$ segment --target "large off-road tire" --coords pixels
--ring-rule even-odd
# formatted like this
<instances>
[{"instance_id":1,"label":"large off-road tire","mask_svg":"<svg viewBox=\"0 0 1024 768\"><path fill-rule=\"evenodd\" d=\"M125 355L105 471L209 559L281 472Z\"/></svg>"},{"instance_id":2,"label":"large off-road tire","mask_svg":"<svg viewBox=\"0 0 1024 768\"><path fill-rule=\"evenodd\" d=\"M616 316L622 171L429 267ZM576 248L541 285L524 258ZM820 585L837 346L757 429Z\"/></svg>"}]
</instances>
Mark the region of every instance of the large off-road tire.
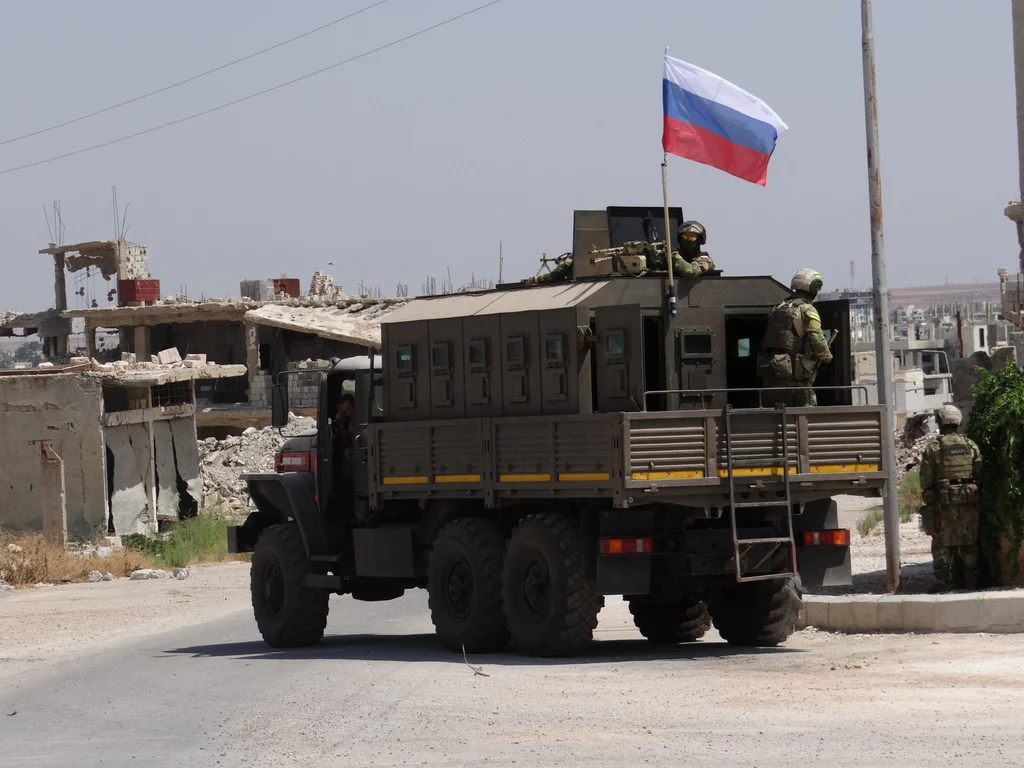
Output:
<instances>
[{"instance_id":1,"label":"large off-road tire","mask_svg":"<svg viewBox=\"0 0 1024 768\"><path fill-rule=\"evenodd\" d=\"M654 603L642 598L629 599L629 609L636 627L644 637L653 642L664 643L684 643L698 641L711 626L711 618L705 603L696 597L684 597L668 602Z\"/></svg>"},{"instance_id":2,"label":"large off-road tire","mask_svg":"<svg viewBox=\"0 0 1024 768\"><path fill-rule=\"evenodd\" d=\"M486 518L470 517L455 520L447 524L434 539L428 566L428 602L436 632L444 645L453 650L477 653L499 651L508 644L509 634L502 607L502 571L505 549L505 535L497 523Z\"/></svg>"},{"instance_id":3,"label":"large off-road tire","mask_svg":"<svg viewBox=\"0 0 1024 768\"><path fill-rule=\"evenodd\" d=\"M798 579L779 579L735 584L718 593L710 603L709 610L715 627L723 639L733 645L773 647L785 641L795 630L802 601L802 589Z\"/></svg>"},{"instance_id":4,"label":"large off-road tire","mask_svg":"<svg viewBox=\"0 0 1024 768\"><path fill-rule=\"evenodd\" d=\"M254 614L260 632L266 644L276 648L300 647L316 644L323 636L327 622L329 591L307 587L304 582L307 571L307 557L301 533L295 523L272 525L261 533L254 548L251 570L251 595Z\"/></svg>"},{"instance_id":5,"label":"large off-road tire","mask_svg":"<svg viewBox=\"0 0 1024 768\"><path fill-rule=\"evenodd\" d=\"M584 544L577 522L553 512L528 516L519 523L511 537L505 559L503 586L505 613L512 636L522 650L532 655L545 656L569 655L584 649L592 640L601 601L595 584L587 581L584 564Z\"/></svg>"}]
</instances>

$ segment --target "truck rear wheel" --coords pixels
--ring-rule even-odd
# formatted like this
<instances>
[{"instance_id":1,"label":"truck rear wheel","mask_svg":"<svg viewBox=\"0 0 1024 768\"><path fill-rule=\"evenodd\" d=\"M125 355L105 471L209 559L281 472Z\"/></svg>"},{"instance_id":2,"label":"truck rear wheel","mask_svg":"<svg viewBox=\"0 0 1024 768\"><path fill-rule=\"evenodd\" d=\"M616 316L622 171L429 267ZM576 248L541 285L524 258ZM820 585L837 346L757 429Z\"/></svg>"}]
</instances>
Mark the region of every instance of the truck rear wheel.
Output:
<instances>
[{"instance_id":1,"label":"truck rear wheel","mask_svg":"<svg viewBox=\"0 0 1024 768\"><path fill-rule=\"evenodd\" d=\"M506 554L503 584L505 613L513 637L522 650L533 655L544 656L568 655L584 649L592 640L601 601L595 585L587 581L584 564L584 544L578 525L572 519L553 513L527 516L514 530Z\"/></svg>"},{"instance_id":2,"label":"truck rear wheel","mask_svg":"<svg viewBox=\"0 0 1024 768\"><path fill-rule=\"evenodd\" d=\"M499 651L508 644L509 634L502 607L502 574L505 546L505 534L493 520L470 517L455 520L444 527L434 541L429 561L428 582L428 604L438 637L450 649L477 653Z\"/></svg>"},{"instance_id":3,"label":"truck rear wheel","mask_svg":"<svg viewBox=\"0 0 1024 768\"><path fill-rule=\"evenodd\" d=\"M629 599L629 609L636 627L644 637L653 642L664 643L684 643L698 641L711 626L711 618L704 602L699 599L685 596L669 602L653 603L641 598Z\"/></svg>"},{"instance_id":4,"label":"truck rear wheel","mask_svg":"<svg viewBox=\"0 0 1024 768\"><path fill-rule=\"evenodd\" d=\"M800 583L794 579L782 579L733 584L716 595L709 608L714 625L724 640L733 645L773 647L783 642L794 632L802 603Z\"/></svg>"},{"instance_id":5,"label":"truck rear wheel","mask_svg":"<svg viewBox=\"0 0 1024 768\"><path fill-rule=\"evenodd\" d=\"M300 647L316 644L323 636L327 622L329 593L325 590L306 587L307 558L302 536L296 525L289 523L271 526L262 532L255 545L251 569L251 595L254 614L260 633L267 644L274 648Z\"/></svg>"}]
</instances>

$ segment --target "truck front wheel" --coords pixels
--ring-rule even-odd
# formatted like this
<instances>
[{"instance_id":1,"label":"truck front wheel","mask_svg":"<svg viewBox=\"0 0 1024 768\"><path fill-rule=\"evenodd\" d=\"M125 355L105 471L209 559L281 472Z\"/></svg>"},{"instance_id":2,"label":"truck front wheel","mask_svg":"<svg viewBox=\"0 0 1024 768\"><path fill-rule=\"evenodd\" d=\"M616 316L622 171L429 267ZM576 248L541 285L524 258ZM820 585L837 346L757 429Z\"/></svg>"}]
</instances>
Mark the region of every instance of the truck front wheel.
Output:
<instances>
[{"instance_id":1,"label":"truck front wheel","mask_svg":"<svg viewBox=\"0 0 1024 768\"><path fill-rule=\"evenodd\" d=\"M711 601L709 608L714 625L723 639L733 645L773 647L785 641L795 630L799 612L802 604L800 582L796 579L778 579L734 584L717 593Z\"/></svg>"},{"instance_id":2,"label":"truck front wheel","mask_svg":"<svg viewBox=\"0 0 1024 768\"><path fill-rule=\"evenodd\" d=\"M502 574L505 546L505 534L493 520L470 517L455 520L444 527L434 541L429 561L428 582L428 603L437 634L445 646L453 650L478 653L499 651L508 644L509 634L502 607Z\"/></svg>"},{"instance_id":3,"label":"truck front wheel","mask_svg":"<svg viewBox=\"0 0 1024 768\"><path fill-rule=\"evenodd\" d=\"M522 520L513 532L506 555L503 582L505 612L512 635L521 649L533 655L548 656L568 655L582 650L591 642L601 602L596 585L587 581L584 564L584 543L578 525L571 519L555 513L530 515Z\"/></svg>"},{"instance_id":4,"label":"truck front wheel","mask_svg":"<svg viewBox=\"0 0 1024 768\"><path fill-rule=\"evenodd\" d=\"M251 570L251 595L254 614L260 632L266 644L276 648L299 647L316 644L323 636L327 622L329 593L325 590L306 587L307 558L302 536L296 525L289 523L271 526L261 533L254 548Z\"/></svg>"},{"instance_id":5,"label":"truck front wheel","mask_svg":"<svg viewBox=\"0 0 1024 768\"><path fill-rule=\"evenodd\" d=\"M664 643L684 643L698 641L711 626L711 619L705 603L697 598L685 596L678 599L666 602L651 602L642 598L629 599L629 609L636 627L644 637L653 642Z\"/></svg>"}]
</instances>

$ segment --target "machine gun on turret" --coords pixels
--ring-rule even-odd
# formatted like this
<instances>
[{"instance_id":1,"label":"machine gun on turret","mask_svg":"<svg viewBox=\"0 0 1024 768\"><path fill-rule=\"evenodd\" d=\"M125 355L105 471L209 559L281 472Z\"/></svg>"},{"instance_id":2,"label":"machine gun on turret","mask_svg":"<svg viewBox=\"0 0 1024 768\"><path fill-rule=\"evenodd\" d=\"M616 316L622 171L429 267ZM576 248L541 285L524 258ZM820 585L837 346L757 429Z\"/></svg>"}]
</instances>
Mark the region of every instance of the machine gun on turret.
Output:
<instances>
[{"instance_id":1,"label":"machine gun on turret","mask_svg":"<svg viewBox=\"0 0 1024 768\"><path fill-rule=\"evenodd\" d=\"M621 246L602 249L593 248L590 252L590 263L595 265L610 262L609 273L622 274L633 276L641 276L652 270L662 269L666 261L666 250L664 242L630 241Z\"/></svg>"}]
</instances>

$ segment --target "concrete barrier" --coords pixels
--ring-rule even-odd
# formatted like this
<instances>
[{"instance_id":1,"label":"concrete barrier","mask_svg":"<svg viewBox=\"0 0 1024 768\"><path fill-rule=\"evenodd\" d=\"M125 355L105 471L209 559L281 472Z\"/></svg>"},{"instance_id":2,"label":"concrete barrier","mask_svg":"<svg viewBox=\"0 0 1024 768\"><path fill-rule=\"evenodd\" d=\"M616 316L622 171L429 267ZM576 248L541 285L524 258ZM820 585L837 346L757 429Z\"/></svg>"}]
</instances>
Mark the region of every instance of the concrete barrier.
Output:
<instances>
[{"instance_id":1,"label":"concrete barrier","mask_svg":"<svg viewBox=\"0 0 1024 768\"><path fill-rule=\"evenodd\" d=\"M933 595L863 595L831 596L805 595L800 626L852 633L896 632L953 632L957 633L978 632L1005 634L1024 633L1024 590L960 593Z\"/></svg>"}]
</instances>

